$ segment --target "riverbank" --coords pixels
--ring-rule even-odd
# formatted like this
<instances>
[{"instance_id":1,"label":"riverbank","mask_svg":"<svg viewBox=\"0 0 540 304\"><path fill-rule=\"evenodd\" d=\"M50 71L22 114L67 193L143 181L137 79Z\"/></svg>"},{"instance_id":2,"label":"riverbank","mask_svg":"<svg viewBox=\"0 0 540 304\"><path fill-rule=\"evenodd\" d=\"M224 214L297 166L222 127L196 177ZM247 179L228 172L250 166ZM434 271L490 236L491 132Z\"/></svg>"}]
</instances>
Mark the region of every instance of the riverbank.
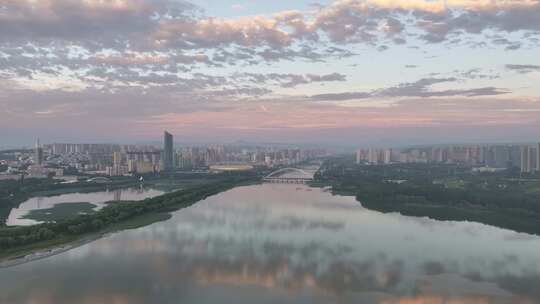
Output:
<instances>
[{"instance_id":1,"label":"riverbank","mask_svg":"<svg viewBox=\"0 0 540 304\"><path fill-rule=\"evenodd\" d=\"M229 177L213 183L202 186L174 192L137 202L116 202L91 215L82 215L74 219L25 227L5 228L0 229L0 263L7 265L18 264L37 258L41 258L60 253L101 237L106 234L145 226L160 221L169 219L173 211L188 207L207 197L238 186L256 183L259 181L250 177Z\"/></svg>"},{"instance_id":2,"label":"riverbank","mask_svg":"<svg viewBox=\"0 0 540 304\"><path fill-rule=\"evenodd\" d=\"M49 257L71 250L107 236L114 233L126 230L135 229L146 226L151 224L170 219L173 216L169 213L162 212L148 214L131 219L117 224L105 230L98 233L94 233L77 237L68 238L55 240L51 242L36 243L29 247L25 248L21 248L4 256L0 255L0 269L19 265Z\"/></svg>"},{"instance_id":3,"label":"riverbank","mask_svg":"<svg viewBox=\"0 0 540 304\"><path fill-rule=\"evenodd\" d=\"M35 196L48 197L73 193L87 193L105 190L114 190L137 186L141 183L135 178L131 179L123 179L104 184L96 183L89 183L84 181L68 184L64 184L58 183L52 180L44 179L27 179L23 184L19 181L0 181L0 227L4 226L12 209L17 208L25 201Z\"/></svg>"},{"instance_id":4,"label":"riverbank","mask_svg":"<svg viewBox=\"0 0 540 304\"><path fill-rule=\"evenodd\" d=\"M324 173L313 185L318 187L331 186L334 194L354 196L366 208L384 213L399 213L406 216L423 217L444 221L463 221L476 222L524 233L540 235L540 194L537 190L540 184L537 180L512 180L511 172L484 174L473 174L463 168L449 165L409 164L378 166L367 166L357 165L338 160L325 163Z\"/></svg>"},{"instance_id":5,"label":"riverbank","mask_svg":"<svg viewBox=\"0 0 540 304\"><path fill-rule=\"evenodd\" d=\"M441 221L463 221L476 222L518 232L536 235L540 235L540 215L523 210L515 209L503 209L484 207L471 206L455 207L446 206L441 204L432 204L396 203L389 198L386 203L374 201L358 199L364 208L385 213L398 213L406 216L423 217Z\"/></svg>"}]
</instances>

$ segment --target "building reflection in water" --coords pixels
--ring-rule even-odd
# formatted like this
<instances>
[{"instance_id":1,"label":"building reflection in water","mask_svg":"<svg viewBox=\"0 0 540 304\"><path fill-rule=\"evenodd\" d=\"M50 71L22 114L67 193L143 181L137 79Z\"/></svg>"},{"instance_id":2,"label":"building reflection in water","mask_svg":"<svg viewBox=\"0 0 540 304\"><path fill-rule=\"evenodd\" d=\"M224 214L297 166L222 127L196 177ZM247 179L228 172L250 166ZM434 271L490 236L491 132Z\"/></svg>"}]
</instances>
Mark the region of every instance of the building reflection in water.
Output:
<instances>
[{"instance_id":1,"label":"building reflection in water","mask_svg":"<svg viewBox=\"0 0 540 304\"><path fill-rule=\"evenodd\" d=\"M115 190L114 193L114 201L121 201L121 198L122 190L118 189L119 190Z\"/></svg>"}]
</instances>

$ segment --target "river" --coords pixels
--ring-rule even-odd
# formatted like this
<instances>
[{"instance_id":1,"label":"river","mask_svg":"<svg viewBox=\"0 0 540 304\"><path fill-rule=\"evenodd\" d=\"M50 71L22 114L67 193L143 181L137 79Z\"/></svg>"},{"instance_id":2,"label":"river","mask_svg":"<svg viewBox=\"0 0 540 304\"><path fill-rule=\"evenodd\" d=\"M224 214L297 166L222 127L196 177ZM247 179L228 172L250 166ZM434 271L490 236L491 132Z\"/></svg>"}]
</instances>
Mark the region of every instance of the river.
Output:
<instances>
[{"instance_id":1,"label":"river","mask_svg":"<svg viewBox=\"0 0 540 304\"><path fill-rule=\"evenodd\" d=\"M540 303L540 237L470 222L447 222L375 212L365 209L353 197L333 195L321 189L295 185L263 184L236 188L208 198L191 207L177 211L170 220L141 228L117 233L55 256L0 270L0 303L12 304L17 303L61 304L82 303L124 304L155 303L322 303L435 304Z\"/></svg>"}]
</instances>

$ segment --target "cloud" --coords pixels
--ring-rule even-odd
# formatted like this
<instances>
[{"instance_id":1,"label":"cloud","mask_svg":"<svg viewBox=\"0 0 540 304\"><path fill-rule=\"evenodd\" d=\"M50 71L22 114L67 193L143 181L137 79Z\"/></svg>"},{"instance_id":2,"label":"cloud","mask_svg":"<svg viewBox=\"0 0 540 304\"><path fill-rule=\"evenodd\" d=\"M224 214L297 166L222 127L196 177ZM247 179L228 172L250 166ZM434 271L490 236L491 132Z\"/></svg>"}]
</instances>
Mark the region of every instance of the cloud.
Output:
<instances>
[{"instance_id":1,"label":"cloud","mask_svg":"<svg viewBox=\"0 0 540 304\"><path fill-rule=\"evenodd\" d=\"M473 68L468 70L462 71L455 71L453 72L459 76L459 77L467 79L486 79L491 80L500 78L500 75L490 70L488 71L482 71L481 69L477 68Z\"/></svg>"},{"instance_id":2,"label":"cloud","mask_svg":"<svg viewBox=\"0 0 540 304\"><path fill-rule=\"evenodd\" d=\"M424 78L412 83L403 83L396 86L375 90L368 92L353 92L335 93L314 95L310 97L312 100L319 101L341 101L357 99L364 99L382 97L400 98L409 97L422 97L426 98L435 97L442 97L465 96L469 97L501 95L511 93L507 90L493 87L487 87L468 89L454 89L435 91L430 88L436 84L458 82L457 78L452 77L450 78Z\"/></svg>"},{"instance_id":3,"label":"cloud","mask_svg":"<svg viewBox=\"0 0 540 304\"><path fill-rule=\"evenodd\" d=\"M401 84L371 90L349 89L361 79L351 67L351 57L365 56L368 51L384 51L387 56L394 56L394 48L415 49L426 59L436 43L445 49L454 47L533 50L540 46L540 5L539 1L446 0L434 1L338 0L303 11L298 10L231 18L208 16L196 5L176 0L39 0L0 0L0 110L3 115L0 126L5 127L24 118L32 122L32 113L45 113L65 123L72 123L73 117L103 117L104 124L116 125L115 117L124 124L130 119L140 121L144 118L183 114L202 113L209 119L225 118L225 122L237 129L246 129L253 125L262 130L274 129L278 126L295 129L355 127L360 117L371 124L388 124L387 115L398 124L406 125L455 123L458 119L450 113L447 122L443 117L424 115L416 118L409 110L420 104L431 110L430 103L446 107L439 101L465 97L471 105L483 97L499 98L510 91L485 82L499 78L497 71L478 69L462 69L414 80L417 64L424 70L439 66L420 62L409 63ZM460 102L452 106L465 117L490 122L496 119L513 122L524 116L529 123L533 118L518 111L538 110L528 104L518 102L515 107L506 106L505 116L478 113L469 117ZM250 115L250 103L280 108L282 114L294 106L300 114L289 114L283 118L269 113ZM508 64L505 72L529 73L540 70L539 66ZM319 87L330 83L343 92L327 93ZM332 101L330 108L311 108L315 101ZM362 99L363 110L347 108ZM310 68L300 72L294 70L292 64ZM284 97L275 92L294 92ZM251 122L253 116L262 121ZM223 114L226 110L238 112Z\"/></svg>"},{"instance_id":4,"label":"cloud","mask_svg":"<svg viewBox=\"0 0 540 304\"><path fill-rule=\"evenodd\" d=\"M101 47L105 46L127 47L127 43L134 43L140 38L140 34L152 31L159 23L159 19L183 17L185 12L191 10L195 7L187 2L160 0L155 1L143 0L127 0L111 1L89 0L84 1L72 0L1 0L0 8L0 41L11 42L39 41L45 43L58 39L78 42L88 46Z\"/></svg>"},{"instance_id":5,"label":"cloud","mask_svg":"<svg viewBox=\"0 0 540 304\"><path fill-rule=\"evenodd\" d=\"M388 42L405 43L406 34L414 30L421 30L423 39L429 42L443 42L450 33L462 32L477 34L489 29L504 32L513 32L523 30L540 30L540 22L537 17L540 10L540 4L536 1L429 1L338 0L313 12L285 11L268 16L251 16L235 18L219 18L202 16L197 7L187 2L167 0L131 0L107 1L45 0L41 1L21 0L2 0L0 14L0 33L5 42L38 40L45 43L54 39L76 41L89 47L144 48L162 49L167 48L198 49L237 45L244 46L270 46L276 48L284 48L303 41L321 41L327 38L334 43L374 43L378 40L388 38Z\"/></svg>"},{"instance_id":6,"label":"cloud","mask_svg":"<svg viewBox=\"0 0 540 304\"><path fill-rule=\"evenodd\" d=\"M524 65L516 64L508 64L505 66L508 70L512 70L523 74L534 72L540 72L540 65L536 65L528 64Z\"/></svg>"},{"instance_id":7,"label":"cloud","mask_svg":"<svg viewBox=\"0 0 540 304\"><path fill-rule=\"evenodd\" d=\"M346 81L346 77L344 74L336 73L332 73L330 74L321 75L309 74L305 75L285 74L269 74L265 76L266 80L271 80L279 82L281 87L288 88L292 88L304 84L316 83L331 82L341 82ZM250 75L253 77L253 74Z\"/></svg>"},{"instance_id":8,"label":"cloud","mask_svg":"<svg viewBox=\"0 0 540 304\"><path fill-rule=\"evenodd\" d=\"M384 52L395 45L406 44L413 36L429 43L447 42L449 36L468 34L479 35L489 30L497 33L489 43L512 50L539 44L535 33L540 30L540 3L533 1L430 1L339 0L312 11L284 11L273 14L230 18L208 17L196 6L185 1L157 0L80 1L72 0L0 0L0 66L13 77L33 77L36 72L54 75L68 69L79 76L83 71L101 67L113 73L116 66L136 66L156 73L163 72L175 73L189 71L195 66L222 67L226 65L235 66L243 64L254 65L284 60L324 61L333 58L356 56L347 45L364 44ZM513 41L504 36L517 31L525 31L522 41Z\"/></svg>"}]
</instances>

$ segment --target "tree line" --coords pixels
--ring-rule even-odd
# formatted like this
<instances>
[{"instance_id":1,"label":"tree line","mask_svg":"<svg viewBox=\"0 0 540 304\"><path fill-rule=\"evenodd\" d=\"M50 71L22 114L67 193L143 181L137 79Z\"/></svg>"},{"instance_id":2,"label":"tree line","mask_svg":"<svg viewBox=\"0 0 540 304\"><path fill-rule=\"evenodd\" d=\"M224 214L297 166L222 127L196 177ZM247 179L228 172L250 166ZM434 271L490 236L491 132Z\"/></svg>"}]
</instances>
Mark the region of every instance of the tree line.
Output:
<instances>
[{"instance_id":1,"label":"tree line","mask_svg":"<svg viewBox=\"0 0 540 304\"><path fill-rule=\"evenodd\" d=\"M326 161L318 177L319 181L333 186L333 190L355 195L357 199L364 207L383 212L399 212L405 215L418 216L426 216L441 220L462 220L475 221L528 233L540 234L540 183L537 183L538 191L529 191L528 184L514 178L515 172L510 171L497 173L472 173L470 168L453 165L421 164L402 164L386 166L373 166L357 165L338 159ZM450 187L443 182L436 181L455 180L460 182L460 187Z\"/></svg>"},{"instance_id":2,"label":"tree line","mask_svg":"<svg viewBox=\"0 0 540 304\"><path fill-rule=\"evenodd\" d=\"M98 212L56 222L47 223L24 227L8 227L0 228L0 250L6 250L29 245L34 243L75 236L98 232L110 226L138 216L156 212L168 212L189 206L207 197L218 193L250 180L245 177L232 177L227 179L203 186L182 190L135 202L117 202L109 204Z\"/></svg>"}]
</instances>

